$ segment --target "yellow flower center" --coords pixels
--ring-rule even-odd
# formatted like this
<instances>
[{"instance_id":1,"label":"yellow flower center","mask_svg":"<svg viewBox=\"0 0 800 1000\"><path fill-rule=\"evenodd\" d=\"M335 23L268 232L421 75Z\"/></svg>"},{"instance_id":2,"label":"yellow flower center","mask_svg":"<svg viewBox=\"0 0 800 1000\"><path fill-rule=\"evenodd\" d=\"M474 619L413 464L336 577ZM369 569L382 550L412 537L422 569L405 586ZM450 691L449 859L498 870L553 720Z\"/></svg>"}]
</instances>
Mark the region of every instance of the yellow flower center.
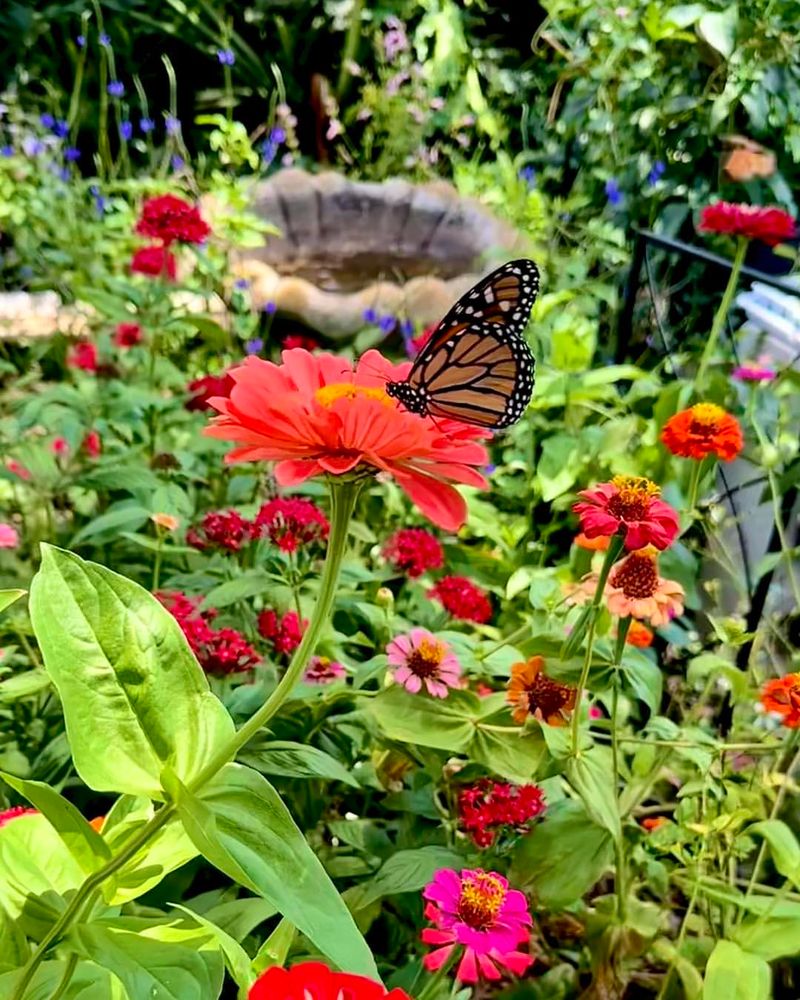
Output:
<instances>
[{"instance_id":1,"label":"yellow flower center","mask_svg":"<svg viewBox=\"0 0 800 1000\"><path fill-rule=\"evenodd\" d=\"M721 419L725 416L725 410L715 404L707 403L700 403L691 407L690 411L692 415L691 430L695 433L706 433L715 432Z\"/></svg>"},{"instance_id":2,"label":"yellow flower center","mask_svg":"<svg viewBox=\"0 0 800 1000\"><path fill-rule=\"evenodd\" d=\"M363 398L376 400L387 406L395 406L394 402L382 388L360 386L350 382L344 382L330 384L317 389L315 393L316 400L323 406L327 408L340 399L350 399Z\"/></svg>"},{"instance_id":3,"label":"yellow flower center","mask_svg":"<svg viewBox=\"0 0 800 1000\"><path fill-rule=\"evenodd\" d=\"M486 930L493 926L505 900L507 891L497 876L477 871L474 875L463 878L458 906L458 916L469 926L477 930Z\"/></svg>"},{"instance_id":4,"label":"yellow flower center","mask_svg":"<svg viewBox=\"0 0 800 1000\"><path fill-rule=\"evenodd\" d=\"M611 480L618 492L608 500L607 509L612 516L628 521L640 520L646 517L653 499L660 495L660 488L647 478L618 475Z\"/></svg>"},{"instance_id":5,"label":"yellow flower center","mask_svg":"<svg viewBox=\"0 0 800 1000\"><path fill-rule=\"evenodd\" d=\"M446 653L446 648L443 644L435 640L423 639L416 648L409 653L407 660L407 666L415 674L421 678L431 677L437 674Z\"/></svg>"}]
</instances>

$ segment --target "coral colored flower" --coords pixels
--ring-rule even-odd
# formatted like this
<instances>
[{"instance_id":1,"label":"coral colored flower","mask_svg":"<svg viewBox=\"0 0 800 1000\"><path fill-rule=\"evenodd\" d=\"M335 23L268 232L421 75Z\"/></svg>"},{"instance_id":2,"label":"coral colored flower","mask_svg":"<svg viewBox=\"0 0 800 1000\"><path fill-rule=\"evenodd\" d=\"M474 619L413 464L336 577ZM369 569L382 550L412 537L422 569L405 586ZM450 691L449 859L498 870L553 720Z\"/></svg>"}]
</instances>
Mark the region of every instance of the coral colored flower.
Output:
<instances>
[{"instance_id":1,"label":"coral colored flower","mask_svg":"<svg viewBox=\"0 0 800 1000\"><path fill-rule=\"evenodd\" d=\"M552 726L562 726L566 724L569 714L575 708L576 688L556 681L544 674L544 659L540 656L533 656L523 663L514 663L511 668L511 675L507 688L507 702L513 707L512 716L516 724L523 725L529 715Z\"/></svg>"},{"instance_id":2,"label":"coral colored flower","mask_svg":"<svg viewBox=\"0 0 800 1000\"><path fill-rule=\"evenodd\" d=\"M136 225L135 230L138 234L160 240L167 247L176 241L198 244L204 241L210 233L210 228L202 218L198 208L171 194L148 198L144 203L139 220Z\"/></svg>"},{"instance_id":3,"label":"coral colored flower","mask_svg":"<svg viewBox=\"0 0 800 1000\"><path fill-rule=\"evenodd\" d=\"M91 458L99 458L102 452L102 443L100 435L96 430L90 430L85 436L82 442L81 449Z\"/></svg>"},{"instance_id":4,"label":"coral colored flower","mask_svg":"<svg viewBox=\"0 0 800 1000\"><path fill-rule=\"evenodd\" d=\"M476 983L479 979L500 980L503 969L521 976L533 963L533 958L518 949L529 940L532 921L524 893L508 888L508 880L496 873L465 869L459 872L441 868L423 891L423 896L428 902L424 916L436 926L422 931L422 942L439 946L423 958L424 967L434 972L445 964L456 947L463 948L463 953L456 970L456 978L463 983Z\"/></svg>"},{"instance_id":5,"label":"coral colored flower","mask_svg":"<svg viewBox=\"0 0 800 1000\"><path fill-rule=\"evenodd\" d=\"M287 334L282 341L282 350L290 350L300 348L312 352L320 348L320 343L312 336L301 334Z\"/></svg>"},{"instance_id":6,"label":"coral colored flower","mask_svg":"<svg viewBox=\"0 0 800 1000\"><path fill-rule=\"evenodd\" d=\"M766 711L779 714L783 725L789 728L800 728L800 673L790 673L781 677L767 681L763 686L760 700Z\"/></svg>"},{"instance_id":7,"label":"coral colored flower","mask_svg":"<svg viewBox=\"0 0 800 1000\"><path fill-rule=\"evenodd\" d=\"M584 500L573 505L573 510L579 516L583 533L590 539L619 533L624 535L626 548L633 550L651 544L662 550L667 548L674 540L679 530L679 515L670 505L659 499L660 489L648 479L640 477L615 476L612 481L578 493Z\"/></svg>"},{"instance_id":8,"label":"coral colored flower","mask_svg":"<svg viewBox=\"0 0 800 1000\"><path fill-rule=\"evenodd\" d=\"M444 555L442 545L432 533L420 528L399 529L385 542L382 551L384 558L397 570L405 574L410 578L417 578L427 570L442 568L444 561Z\"/></svg>"},{"instance_id":9,"label":"coral colored flower","mask_svg":"<svg viewBox=\"0 0 800 1000\"><path fill-rule=\"evenodd\" d=\"M21 479L28 482L32 477L32 473L25 466L13 459L8 459L6 462L6 467L9 472Z\"/></svg>"},{"instance_id":10,"label":"coral colored flower","mask_svg":"<svg viewBox=\"0 0 800 1000\"><path fill-rule=\"evenodd\" d=\"M771 381L775 379L777 375L777 371L769 367L752 364L736 367L731 373L733 378L742 381L754 381L758 382Z\"/></svg>"},{"instance_id":11,"label":"coral colored flower","mask_svg":"<svg viewBox=\"0 0 800 1000\"><path fill-rule=\"evenodd\" d=\"M795 221L790 214L779 208L756 206L720 201L702 208L698 231L731 235L760 240L771 247L795 238L796 233Z\"/></svg>"},{"instance_id":12,"label":"coral colored flower","mask_svg":"<svg viewBox=\"0 0 800 1000\"><path fill-rule=\"evenodd\" d=\"M475 784L461 790L458 799L459 822L470 835L477 846L483 848L493 845L498 833L507 830L517 834L526 832L533 820L545 811L544 793L536 784L515 785L510 783L483 779Z\"/></svg>"},{"instance_id":13,"label":"coral colored flower","mask_svg":"<svg viewBox=\"0 0 800 1000\"><path fill-rule=\"evenodd\" d=\"M344 475L360 468L390 474L427 517L447 530L456 530L466 519L466 503L452 484L456 482L485 488L487 480L475 469L488 461L485 449L475 441L487 432L449 420L434 420L402 410L385 391L386 381L405 378L410 366L393 366L376 351L367 351L354 371L343 358L296 349L283 352L282 366L251 356L230 372L235 384L229 398L214 398L210 404L219 412L206 434L239 444L226 456L228 461L276 461L275 474L280 485L295 485L319 474Z\"/></svg>"},{"instance_id":14,"label":"coral colored flower","mask_svg":"<svg viewBox=\"0 0 800 1000\"><path fill-rule=\"evenodd\" d=\"M21 806L16 806L0 812L0 828L6 825L13 820L20 817L28 815L35 815L39 812L34 809Z\"/></svg>"},{"instance_id":15,"label":"coral colored flower","mask_svg":"<svg viewBox=\"0 0 800 1000\"><path fill-rule=\"evenodd\" d=\"M638 619L647 619L655 627L666 625L676 616L683 613L684 588L676 581L666 580L659 575L655 551L650 548L632 553L614 567L609 576L605 592L605 598L608 609L611 613L620 617L631 616Z\"/></svg>"},{"instance_id":16,"label":"coral colored flower","mask_svg":"<svg viewBox=\"0 0 800 1000\"><path fill-rule=\"evenodd\" d=\"M743 448L743 435L737 419L716 404L700 403L676 414L667 421L662 430L661 440L674 455L701 460L712 453L726 461L733 461Z\"/></svg>"},{"instance_id":17,"label":"coral colored flower","mask_svg":"<svg viewBox=\"0 0 800 1000\"><path fill-rule=\"evenodd\" d=\"M346 676L346 669L342 664L323 656L314 656L304 671L302 679L306 684L323 685L331 683Z\"/></svg>"},{"instance_id":18,"label":"coral colored flower","mask_svg":"<svg viewBox=\"0 0 800 1000\"><path fill-rule=\"evenodd\" d=\"M128 348L141 342L142 338L142 330L139 324L135 323L123 322L116 326L113 340L116 346L123 348Z\"/></svg>"},{"instance_id":19,"label":"coral colored flower","mask_svg":"<svg viewBox=\"0 0 800 1000\"><path fill-rule=\"evenodd\" d=\"M405 635L398 636L390 642L386 649L389 664L394 667L393 680L402 685L410 692L416 694L424 687L432 697L446 698L450 688L458 687L461 675L461 667L449 645L423 628L415 628Z\"/></svg>"},{"instance_id":20,"label":"coral colored flower","mask_svg":"<svg viewBox=\"0 0 800 1000\"><path fill-rule=\"evenodd\" d=\"M648 832L652 832L667 824L669 820L666 816L643 817L640 822L641 827Z\"/></svg>"},{"instance_id":21,"label":"coral colored flower","mask_svg":"<svg viewBox=\"0 0 800 1000\"><path fill-rule=\"evenodd\" d=\"M170 515L166 513L156 513L150 515L150 520L159 527L169 531L175 531L179 526L180 522L178 518L173 515Z\"/></svg>"},{"instance_id":22,"label":"coral colored flower","mask_svg":"<svg viewBox=\"0 0 800 1000\"><path fill-rule=\"evenodd\" d=\"M252 526L250 522L243 518L235 509L224 511L207 513L199 526L190 528L185 538L188 544L200 550L217 547L233 551L239 551L244 543L249 540Z\"/></svg>"},{"instance_id":23,"label":"coral colored flower","mask_svg":"<svg viewBox=\"0 0 800 1000\"><path fill-rule=\"evenodd\" d=\"M50 445L51 452L57 457L63 457L69 454L70 448L69 444L65 438L59 436L59 437L54 438Z\"/></svg>"},{"instance_id":24,"label":"coral colored flower","mask_svg":"<svg viewBox=\"0 0 800 1000\"><path fill-rule=\"evenodd\" d=\"M98 367L98 354L97 347L94 343L88 342L79 342L72 347L68 353L66 361L68 367L74 368L90 372L96 372Z\"/></svg>"},{"instance_id":25,"label":"coral colored flower","mask_svg":"<svg viewBox=\"0 0 800 1000\"><path fill-rule=\"evenodd\" d=\"M17 531L11 524L0 522L0 549L15 549L19 544L19 535Z\"/></svg>"},{"instance_id":26,"label":"coral colored flower","mask_svg":"<svg viewBox=\"0 0 800 1000\"><path fill-rule=\"evenodd\" d=\"M284 552L294 552L303 546L324 541L328 537L330 525L324 513L311 500L295 497L271 499L261 507L253 523L252 531L254 537L267 537Z\"/></svg>"},{"instance_id":27,"label":"coral colored flower","mask_svg":"<svg viewBox=\"0 0 800 1000\"><path fill-rule=\"evenodd\" d=\"M452 575L441 578L428 592L427 596L432 597L439 601L453 618L485 624L492 618L492 607L487 593L464 577Z\"/></svg>"},{"instance_id":28,"label":"coral colored flower","mask_svg":"<svg viewBox=\"0 0 800 1000\"><path fill-rule=\"evenodd\" d=\"M633 619L630 623L626 637L626 644L639 648L646 648L651 646L654 638L654 632L641 622Z\"/></svg>"},{"instance_id":29,"label":"coral colored flower","mask_svg":"<svg viewBox=\"0 0 800 1000\"><path fill-rule=\"evenodd\" d=\"M202 411L212 409L208 401L213 397L228 397L235 384L233 378L227 373L220 375L207 375L189 382L187 390L191 397L185 404L186 409L192 411Z\"/></svg>"},{"instance_id":30,"label":"coral colored flower","mask_svg":"<svg viewBox=\"0 0 800 1000\"><path fill-rule=\"evenodd\" d=\"M288 970L277 967L270 968L259 977L249 991L248 1000L411 1000L405 992L399 989L393 989L388 994L383 986L365 977L332 971L320 962L303 962Z\"/></svg>"},{"instance_id":31,"label":"coral colored flower","mask_svg":"<svg viewBox=\"0 0 800 1000\"><path fill-rule=\"evenodd\" d=\"M606 535L599 535L593 538L589 538L583 531L574 537L573 543L580 548L591 551L606 551L610 543L610 536Z\"/></svg>"},{"instance_id":32,"label":"coral colored flower","mask_svg":"<svg viewBox=\"0 0 800 1000\"><path fill-rule=\"evenodd\" d=\"M161 277L171 281L175 281L177 273L175 256L163 246L155 244L137 249L131 258L130 269L132 273L137 273L153 277Z\"/></svg>"},{"instance_id":33,"label":"coral colored flower","mask_svg":"<svg viewBox=\"0 0 800 1000\"><path fill-rule=\"evenodd\" d=\"M257 624L259 634L273 646L274 651L278 654L289 655L299 646L304 632L308 624L307 620L303 620L302 627L296 611L287 612L281 616L273 609L266 609L259 614Z\"/></svg>"}]
</instances>

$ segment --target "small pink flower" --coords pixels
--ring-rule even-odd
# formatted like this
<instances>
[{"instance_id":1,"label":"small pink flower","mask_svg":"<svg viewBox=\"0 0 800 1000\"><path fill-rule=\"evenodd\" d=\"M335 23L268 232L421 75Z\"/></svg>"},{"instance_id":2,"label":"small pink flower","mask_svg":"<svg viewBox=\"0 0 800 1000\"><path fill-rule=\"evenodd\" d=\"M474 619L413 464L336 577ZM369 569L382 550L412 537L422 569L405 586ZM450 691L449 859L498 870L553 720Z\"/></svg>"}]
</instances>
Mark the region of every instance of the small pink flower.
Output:
<instances>
[{"instance_id":1,"label":"small pink flower","mask_svg":"<svg viewBox=\"0 0 800 1000\"><path fill-rule=\"evenodd\" d=\"M588 714L589 719L594 721L596 720L603 719L604 715L602 711L598 706L593 705L589 707Z\"/></svg>"},{"instance_id":2,"label":"small pink flower","mask_svg":"<svg viewBox=\"0 0 800 1000\"><path fill-rule=\"evenodd\" d=\"M463 983L476 983L478 979L499 980L503 974L499 966L517 975L524 973L533 963L533 957L517 949L529 940L532 920L526 898L522 892L508 888L508 881L498 873L464 869L459 873L449 869L440 869L423 891L423 896L428 902L424 915L436 926L422 931L422 942L441 946L424 957L423 963L426 969L434 971L442 967L456 947L463 947L463 954L456 970L456 978Z\"/></svg>"},{"instance_id":3,"label":"small pink flower","mask_svg":"<svg viewBox=\"0 0 800 1000\"><path fill-rule=\"evenodd\" d=\"M732 371L732 377L741 381L753 381L757 382L770 381L776 377L777 373L774 369L756 364L739 366Z\"/></svg>"},{"instance_id":4,"label":"small pink flower","mask_svg":"<svg viewBox=\"0 0 800 1000\"><path fill-rule=\"evenodd\" d=\"M25 466L13 459L8 459L6 462L6 467L9 472L14 475L25 481L29 481L32 477L32 473Z\"/></svg>"},{"instance_id":5,"label":"small pink flower","mask_svg":"<svg viewBox=\"0 0 800 1000\"><path fill-rule=\"evenodd\" d=\"M393 673L394 681L402 685L411 693L419 693L423 686L432 697L446 698L450 689L460 685L461 667L448 644L438 639L425 629L415 628L405 635L398 636L387 647L388 660L390 665L396 668Z\"/></svg>"},{"instance_id":6,"label":"small pink flower","mask_svg":"<svg viewBox=\"0 0 800 1000\"><path fill-rule=\"evenodd\" d=\"M19 536L17 531L11 524L5 523L0 523L0 548L13 549L19 545Z\"/></svg>"},{"instance_id":7,"label":"small pink flower","mask_svg":"<svg viewBox=\"0 0 800 1000\"><path fill-rule=\"evenodd\" d=\"M346 669L342 664L323 656L314 656L305 670L302 678L305 683L317 685L326 685L346 676Z\"/></svg>"},{"instance_id":8,"label":"small pink flower","mask_svg":"<svg viewBox=\"0 0 800 1000\"><path fill-rule=\"evenodd\" d=\"M69 444L65 438L61 437L55 437L50 445L52 453L57 457L64 457L70 452Z\"/></svg>"}]
</instances>

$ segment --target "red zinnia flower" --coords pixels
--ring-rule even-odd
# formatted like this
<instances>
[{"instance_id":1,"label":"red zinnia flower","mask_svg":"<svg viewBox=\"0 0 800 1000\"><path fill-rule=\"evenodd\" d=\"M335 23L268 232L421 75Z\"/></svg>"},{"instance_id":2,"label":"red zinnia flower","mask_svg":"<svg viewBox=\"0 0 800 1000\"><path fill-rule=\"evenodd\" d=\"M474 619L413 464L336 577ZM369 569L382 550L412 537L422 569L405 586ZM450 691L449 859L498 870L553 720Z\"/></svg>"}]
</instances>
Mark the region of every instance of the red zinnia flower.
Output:
<instances>
[{"instance_id":1,"label":"red zinnia flower","mask_svg":"<svg viewBox=\"0 0 800 1000\"><path fill-rule=\"evenodd\" d=\"M94 459L100 457L102 450L102 444L100 434L95 430L90 430L85 436L82 443L82 448L89 457Z\"/></svg>"},{"instance_id":2,"label":"red zinnia flower","mask_svg":"<svg viewBox=\"0 0 800 1000\"><path fill-rule=\"evenodd\" d=\"M602 535L624 534L626 548L633 550L652 544L661 550L665 549L674 541L679 529L679 520L677 512L665 502L659 499L660 489L648 479L640 477L617 476L607 483L602 483L590 490L580 491L579 496L586 498L573 506L573 511L579 515L583 532L589 540Z\"/></svg>"},{"instance_id":3,"label":"red zinnia flower","mask_svg":"<svg viewBox=\"0 0 800 1000\"><path fill-rule=\"evenodd\" d=\"M329 522L325 515L312 501L303 498L290 497L286 498L276 498L262 505L253 523L252 530L254 537L267 537L284 552L293 552L305 545L325 540L329 533Z\"/></svg>"},{"instance_id":4,"label":"red zinnia flower","mask_svg":"<svg viewBox=\"0 0 800 1000\"><path fill-rule=\"evenodd\" d=\"M516 833L524 833L533 819L542 814L546 808L542 789L535 784L515 785L510 783L484 779L460 791L458 800L459 818L462 826L471 836L476 846L484 848L492 845L498 832L506 828Z\"/></svg>"},{"instance_id":5,"label":"red zinnia flower","mask_svg":"<svg viewBox=\"0 0 800 1000\"><path fill-rule=\"evenodd\" d=\"M733 461L743 448L743 437L741 428L736 418L717 405L709 403L699 403L674 415L665 423L660 439L673 454L700 460L711 454L726 461Z\"/></svg>"},{"instance_id":6,"label":"red zinnia flower","mask_svg":"<svg viewBox=\"0 0 800 1000\"><path fill-rule=\"evenodd\" d=\"M796 234L795 222L790 214L780 208L756 206L719 201L703 208L698 229L703 232L726 234L759 240L773 247L794 238Z\"/></svg>"},{"instance_id":7,"label":"red zinnia flower","mask_svg":"<svg viewBox=\"0 0 800 1000\"><path fill-rule=\"evenodd\" d=\"M96 372L98 365L98 352L97 347L94 343L88 342L79 342L72 347L67 356L67 366L91 372Z\"/></svg>"},{"instance_id":8,"label":"red zinnia flower","mask_svg":"<svg viewBox=\"0 0 800 1000\"><path fill-rule=\"evenodd\" d=\"M168 246L177 241L188 243L202 243L210 233L210 228L200 215L199 209L180 198L170 194L150 198L145 201L135 230L138 234L161 240L164 245Z\"/></svg>"},{"instance_id":9,"label":"red zinnia flower","mask_svg":"<svg viewBox=\"0 0 800 1000\"><path fill-rule=\"evenodd\" d=\"M177 272L175 256L163 246L154 244L136 250L131 260L130 268L131 272L151 276L165 278L170 281L175 281Z\"/></svg>"},{"instance_id":10,"label":"red zinnia flower","mask_svg":"<svg viewBox=\"0 0 800 1000\"><path fill-rule=\"evenodd\" d=\"M141 342L142 338L142 331L139 324L125 322L117 325L115 330L114 339L115 345L122 348L127 348L135 345Z\"/></svg>"},{"instance_id":11,"label":"red zinnia flower","mask_svg":"<svg viewBox=\"0 0 800 1000\"><path fill-rule=\"evenodd\" d=\"M17 818L28 815L34 815L39 812L34 809L21 806L16 806L0 812L0 828Z\"/></svg>"},{"instance_id":12,"label":"red zinnia flower","mask_svg":"<svg viewBox=\"0 0 800 1000\"><path fill-rule=\"evenodd\" d=\"M426 570L442 568L444 561L444 553L440 541L431 533L421 528L399 529L386 541L382 549L383 555L394 568L412 578L420 577Z\"/></svg>"},{"instance_id":13,"label":"red zinnia flower","mask_svg":"<svg viewBox=\"0 0 800 1000\"><path fill-rule=\"evenodd\" d=\"M312 336L301 334L288 334L283 338L282 345L282 349L287 350L301 348L311 352L320 348L319 342Z\"/></svg>"},{"instance_id":14,"label":"red zinnia flower","mask_svg":"<svg viewBox=\"0 0 800 1000\"><path fill-rule=\"evenodd\" d=\"M276 461L275 474L280 485L291 486L325 473L338 476L358 468L376 470L391 475L426 516L447 530L455 530L466 520L466 502L454 488L456 482L485 488L487 480L475 469L489 461L485 449L475 441L488 435L485 431L450 420L434 420L403 410L385 391L386 381L406 378L410 365L393 366L376 351L367 351L354 370L340 357L297 350L284 351L282 366L251 356L230 372L235 384L229 398L211 400L220 414L205 433L238 444L227 457L228 461Z\"/></svg>"},{"instance_id":15,"label":"red zinnia flower","mask_svg":"<svg viewBox=\"0 0 800 1000\"><path fill-rule=\"evenodd\" d=\"M482 623L488 622L492 615L492 607L486 592L464 577L451 575L441 578L428 592L428 596L437 599L454 618Z\"/></svg>"},{"instance_id":16,"label":"red zinnia flower","mask_svg":"<svg viewBox=\"0 0 800 1000\"><path fill-rule=\"evenodd\" d=\"M186 409L192 411L200 411L212 409L208 401L214 397L227 397L235 384L233 378L227 373L220 375L207 375L192 381L188 384L187 391L192 395L185 405Z\"/></svg>"},{"instance_id":17,"label":"red zinnia flower","mask_svg":"<svg viewBox=\"0 0 800 1000\"><path fill-rule=\"evenodd\" d=\"M264 609L259 615L257 626L260 634L263 638L272 644L274 651L278 654L290 655L299 646L304 632L308 624L307 620L303 620L302 627L296 611L289 611L281 616L273 609Z\"/></svg>"},{"instance_id":18,"label":"red zinnia flower","mask_svg":"<svg viewBox=\"0 0 800 1000\"><path fill-rule=\"evenodd\" d=\"M230 551L239 551L246 540L250 537L251 523L242 517L236 510L232 510L206 513L199 527L191 528L187 533L186 540L189 545L202 550L212 547L224 548Z\"/></svg>"},{"instance_id":19,"label":"red zinnia flower","mask_svg":"<svg viewBox=\"0 0 800 1000\"><path fill-rule=\"evenodd\" d=\"M800 673L790 673L782 677L770 680L763 685L761 696L761 703L766 711L780 714L783 725L789 728L800 728Z\"/></svg>"},{"instance_id":20,"label":"red zinnia flower","mask_svg":"<svg viewBox=\"0 0 800 1000\"><path fill-rule=\"evenodd\" d=\"M247 1000L410 1000L407 994L398 988L387 993L383 986L365 977L332 971L320 962L302 962L288 970L277 967L270 968L260 976L250 989Z\"/></svg>"}]
</instances>

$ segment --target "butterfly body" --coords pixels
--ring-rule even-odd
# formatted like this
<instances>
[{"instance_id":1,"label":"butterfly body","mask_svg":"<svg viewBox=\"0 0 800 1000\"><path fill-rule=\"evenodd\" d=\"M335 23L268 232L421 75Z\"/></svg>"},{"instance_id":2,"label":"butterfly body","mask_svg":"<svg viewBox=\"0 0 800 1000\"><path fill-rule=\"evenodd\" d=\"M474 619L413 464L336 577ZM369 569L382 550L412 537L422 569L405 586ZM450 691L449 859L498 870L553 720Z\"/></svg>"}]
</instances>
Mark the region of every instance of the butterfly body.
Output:
<instances>
[{"instance_id":1,"label":"butterfly body","mask_svg":"<svg viewBox=\"0 0 800 1000\"><path fill-rule=\"evenodd\" d=\"M509 262L493 272L464 295L441 322L420 352L406 381L387 382L386 391L412 412L425 416L449 418L495 430L504 429L521 418L533 394L535 361L523 335L539 285L539 270L531 260L522 259Z\"/></svg>"}]
</instances>

